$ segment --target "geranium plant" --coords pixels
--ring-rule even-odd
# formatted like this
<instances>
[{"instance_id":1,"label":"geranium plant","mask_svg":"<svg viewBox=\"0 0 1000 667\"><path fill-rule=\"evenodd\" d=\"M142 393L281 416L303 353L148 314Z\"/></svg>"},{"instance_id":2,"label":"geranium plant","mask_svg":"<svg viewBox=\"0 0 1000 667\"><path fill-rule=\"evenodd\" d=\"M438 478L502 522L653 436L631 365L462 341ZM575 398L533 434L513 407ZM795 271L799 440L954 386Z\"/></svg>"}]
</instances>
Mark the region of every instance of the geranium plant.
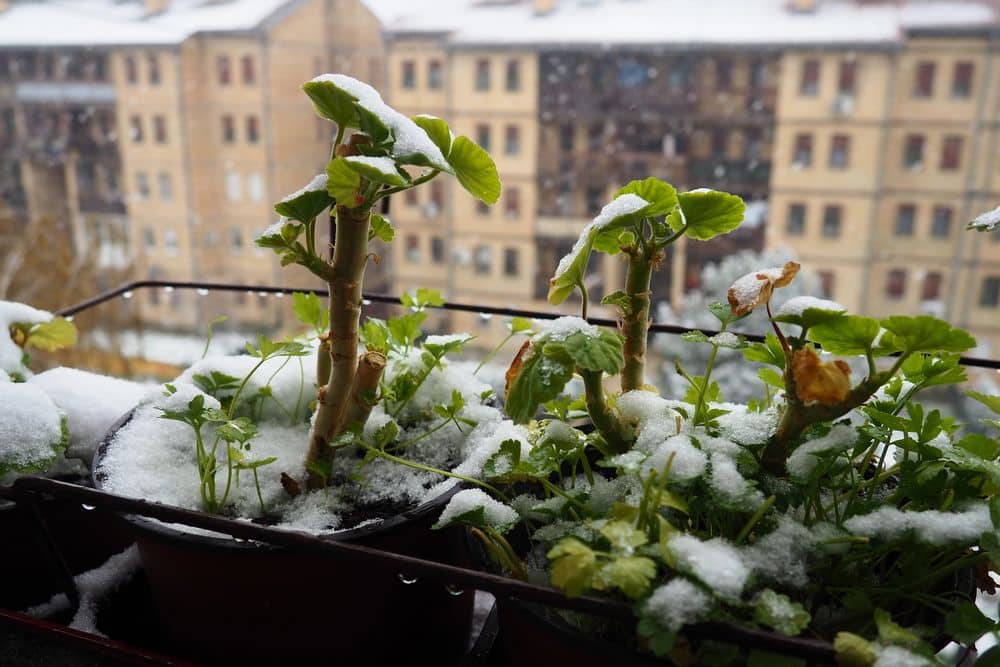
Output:
<instances>
[{"instance_id":1,"label":"geranium plant","mask_svg":"<svg viewBox=\"0 0 1000 667\"><path fill-rule=\"evenodd\" d=\"M603 300L621 310L620 332L601 329L579 318L561 318L536 333L521 349L509 371L505 405L512 420L524 425L496 445L482 467L481 480L501 489L535 490L512 498L456 497L440 524L469 523L498 562L514 575L544 569L552 584L572 595L595 591L635 603L638 623L632 646L690 664L743 664L749 656L713 641L678 641L685 625L711 619L737 622L787 635L829 639L843 664L931 664L944 637L965 644L1000 628L973 604L974 589L994 590L988 572L1000 556L1000 506L993 495L1000 480L1000 445L996 438L966 427L918 400L926 389L965 380L958 356L976 344L969 334L929 315L874 318L852 315L834 301L798 296L775 308L771 304L800 269L796 262L752 272L733 283L726 302L709 305L722 333L689 332L684 339L713 350L701 375L677 365L689 388L683 396L664 398L644 384L642 371L649 304L649 281L666 245L682 234L700 240L733 230L742 219L743 205L736 196L708 190L677 194L669 184L651 179L630 183L603 209L556 271L549 297L556 303L582 284L591 250L624 255L628 265L625 289ZM726 403L711 375L719 348L742 350L747 363L764 364L762 394L745 405ZM757 308L767 311L772 330L761 344L728 330ZM528 553L515 553L505 537L513 510L531 538ZM585 407L594 427L589 434L566 425L573 408ZM577 374L584 381L584 397L565 396L568 381ZM856 379L844 358L861 357L867 372ZM972 392L968 395L998 411L998 398ZM608 391L604 379L619 376L620 391Z\"/></svg>"}]
</instances>

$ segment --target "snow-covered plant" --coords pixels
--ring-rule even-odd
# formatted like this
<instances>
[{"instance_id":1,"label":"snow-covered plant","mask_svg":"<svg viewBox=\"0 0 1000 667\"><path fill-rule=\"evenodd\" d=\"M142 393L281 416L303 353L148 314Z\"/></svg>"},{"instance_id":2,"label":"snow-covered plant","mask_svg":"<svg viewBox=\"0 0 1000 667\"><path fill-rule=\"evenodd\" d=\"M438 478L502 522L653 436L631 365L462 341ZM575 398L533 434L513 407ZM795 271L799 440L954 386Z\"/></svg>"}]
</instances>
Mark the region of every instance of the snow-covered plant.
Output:
<instances>
[{"instance_id":1,"label":"snow-covered plant","mask_svg":"<svg viewBox=\"0 0 1000 667\"><path fill-rule=\"evenodd\" d=\"M375 236L387 242L395 235L388 220L375 211L380 200L428 182L442 173L453 174L467 191L487 204L494 204L500 195L500 180L490 155L465 136L454 137L445 120L423 114L410 119L387 105L371 86L344 75L327 73L302 85L319 116L336 124L337 132L327 170L297 192L290 195L274 206L281 218L257 239L257 244L277 252L283 265L300 264L326 283L329 290L329 330L324 334L318 364L319 393L307 460L308 488L322 488L327 483L320 471L329 467L335 451L330 445L353 425L363 425L376 399L386 364L385 352L370 348L359 356L359 326L365 265L371 253L369 243ZM317 230L329 211L335 222L335 241L329 256L324 243L317 241Z\"/></svg>"},{"instance_id":2,"label":"snow-covered plant","mask_svg":"<svg viewBox=\"0 0 1000 667\"><path fill-rule=\"evenodd\" d=\"M581 285L591 248L623 253L630 266L627 289L606 299L622 309L621 333L600 329L579 318L562 317L534 334L515 359L508 374L506 408L522 431L511 430L480 468L480 480L496 489L491 502L477 492L446 513L441 522L469 524L498 563L516 577L543 567L554 585L573 595L597 591L633 602L638 616L635 645L687 664L768 664L769 658L712 642L676 641L686 624L721 620L832 641L841 664L935 664L935 644L943 637L967 644L1000 628L973 604L974 589L995 590L988 572L1000 559L1000 440L964 430L956 420L918 402L924 389L965 381L959 355L976 344L969 334L931 316L872 318L854 315L833 301L799 294L772 311L772 295L794 283L800 268L796 261L750 271L730 284L726 301L707 306L720 335L689 331L684 340L711 350L700 376L676 365L687 386L682 396L664 398L636 382L637 336L645 336L648 275L664 242L686 231L723 233L742 208L722 193L697 191L698 208L660 182L632 183L599 215L558 269L552 284L555 301ZM712 377L715 356L722 347L741 351L746 361L767 366L765 394L744 405L724 402ZM771 331L763 343L751 344L727 330L756 310L766 313ZM532 538L528 553L515 553L504 536L513 509ZM588 411L594 431L586 433L566 423L574 408ZM575 374L584 379L584 398L559 396ZM970 391L968 395L998 413L999 398ZM602 379L620 372L621 392L609 392ZM543 404L551 419L533 420ZM861 371L853 371L847 360L860 360ZM648 203L663 194L661 206Z\"/></svg>"}]
</instances>

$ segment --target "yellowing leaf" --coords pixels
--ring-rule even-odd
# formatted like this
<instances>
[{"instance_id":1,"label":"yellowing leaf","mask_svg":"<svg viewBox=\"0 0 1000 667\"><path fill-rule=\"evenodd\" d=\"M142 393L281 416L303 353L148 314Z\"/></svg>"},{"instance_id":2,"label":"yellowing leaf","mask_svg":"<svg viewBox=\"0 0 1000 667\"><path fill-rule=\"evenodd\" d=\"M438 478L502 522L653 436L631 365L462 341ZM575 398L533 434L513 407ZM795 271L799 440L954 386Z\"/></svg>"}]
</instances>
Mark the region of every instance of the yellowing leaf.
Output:
<instances>
[{"instance_id":1,"label":"yellowing leaf","mask_svg":"<svg viewBox=\"0 0 1000 667\"><path fill-rule=\"evenodd\" d=\"M77 329L73 323L63 317L55 317L51 320L33 325L29 330L24 342L24 348L36 348L47 351L53 351L75 345L77 341Z\"/></svg>"},{"instance_id":2,"label":"yellowing leaf","mask_svg":"<svg viewBox=\"0 0 1000 667\"><path fill-rule=\"evenodd\" d=\"M592 549L576 538L569 537L563 539L548 552L548 558L552 561L551 580L554 586L562 589L570 596L578 595L590 588L593 577L597 569L597 555Z\"/></svg>"},{"instance_id":3,"label":"yellowing leaf","mask_svg":"<svg viewBox=\"0 0 1000 667\"><path fill-rule=\"evenodd\" d=\"M821 362L818 356L812 349L807 347L796 351L792 360L792 372L798 399L804 402L818 402L823 404L832 405L842 402L851 390L850 367L843 361Z\"/></svg>"},{"instance_id":4,"label":"yellowing leaf","mask_svg":"<svg viewBox=\"0 0 1000 667\"><path fill-rule=\"evenodd\" d=\"M729 289L726 295L734 316L741 316L751 312L758 306L767 303L770 299L774 289L789 285L801 267L797 262L789 261L781 268L776 267L750 273L735 281Z\"/></svg>"}]
</instances>

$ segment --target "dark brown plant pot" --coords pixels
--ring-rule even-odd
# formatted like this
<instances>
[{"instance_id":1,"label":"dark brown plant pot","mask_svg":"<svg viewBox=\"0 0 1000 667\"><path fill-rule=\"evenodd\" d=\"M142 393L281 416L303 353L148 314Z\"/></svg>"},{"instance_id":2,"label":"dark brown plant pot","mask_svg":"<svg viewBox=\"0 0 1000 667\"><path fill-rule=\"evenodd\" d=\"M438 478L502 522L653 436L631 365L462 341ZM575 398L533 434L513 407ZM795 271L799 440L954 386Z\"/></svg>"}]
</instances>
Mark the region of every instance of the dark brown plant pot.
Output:
<instances>
[{"instance_id":1,"label":"dark brown plant pot","mask_svg":"<svg viewBox=\"0 0 1000 667\"><path fill-rule=\"evenodd\" d=\"M3 537L3 573L0 577L0 607L16 611L48 601L52 596L62 591L57 570L38 526L26 505L4 503L0 510L0 533ZM38 503L38 509L54 540L55 544L73 575L98 567L111 556L124 550L132 543L131 530L113 513L99 509L85 507L76 502L60 498L41 498Z\"/></svg>"},{"instance_id":2,"label":"dark brown plant pot","mask_svg":"<svg viewBox=\"0 0 1000 667\"><path fill-rule=\"evenodd\" d=\"M140 516L125 515L136 540L160 624L171 651L212 663L291 664L302 659L337 665L381 664L430 656L445 662L464 653L471 630L474 590L450 590L438 583L417 579L395 567L378 562L364 563L224 537L197 535ZM376 524L330 534L325 539L343 541L453 565L469 565L468 548L463 531L457 527L443 530L430 529L458 487L438 498ZM106 443L95 460L95 482L101 488L100 463Z\"/></svg>"}]
</instances>

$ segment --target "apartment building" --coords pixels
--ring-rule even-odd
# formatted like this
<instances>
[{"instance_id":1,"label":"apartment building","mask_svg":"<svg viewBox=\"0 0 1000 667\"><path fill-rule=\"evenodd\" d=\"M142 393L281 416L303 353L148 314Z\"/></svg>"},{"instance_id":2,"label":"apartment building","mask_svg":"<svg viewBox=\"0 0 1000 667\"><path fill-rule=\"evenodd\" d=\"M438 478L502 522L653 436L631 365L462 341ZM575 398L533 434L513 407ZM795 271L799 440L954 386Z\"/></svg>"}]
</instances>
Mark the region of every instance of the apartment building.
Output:
<instances>
[{"instance_id":1,"label":"apartment building","mask_svg":"<svg viewBox=\"0 0 1000 667\"><path fill-rule=\"evenodd\" d=\"M360 3L341 0L69 0L65 2L6 2L0 15L0 193L9 217L65 219L76 229L80 251L94 251L119 267L130 264L134 278L225 281L249 284L314 284L305 273L280 269L272 254L255 247L254 236L274 220L273 203L301 186L326 167L332 126L316 117L299 85L314 75L334 68L368 78L383 71L377 24ZM141 304L143 315L154 323L183 326L210 318L215 307L209 300L178 291L149 291ZM236 294L236 312L247 321L271 321L277 312L264 296Z\"/></svg>"}]
</instances>

